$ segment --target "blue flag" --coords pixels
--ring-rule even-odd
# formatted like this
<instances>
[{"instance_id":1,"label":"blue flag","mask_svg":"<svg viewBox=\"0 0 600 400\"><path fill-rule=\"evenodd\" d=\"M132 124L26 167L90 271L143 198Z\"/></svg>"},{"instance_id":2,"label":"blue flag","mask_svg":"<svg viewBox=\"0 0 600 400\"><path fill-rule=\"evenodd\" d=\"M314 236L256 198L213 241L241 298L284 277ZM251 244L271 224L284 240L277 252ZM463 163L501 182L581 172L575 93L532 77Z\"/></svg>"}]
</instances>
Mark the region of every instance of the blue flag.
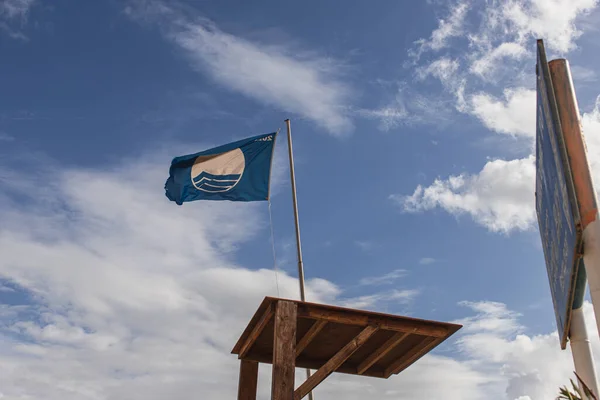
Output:
<instances>
[{"instance_id":1,"label":"blue flag","mask_svg":"<svg viewBox=\"0 0 600 400\"><path fill-rule=\"evenodd\" d=\"M172 160L169 177L165 184L166 197L180 205L184 202L199 200L261 201L269 199L270 173L276 133L269 133L245 139L194 154L177 157Z\"/></svg>"}]
</instances>

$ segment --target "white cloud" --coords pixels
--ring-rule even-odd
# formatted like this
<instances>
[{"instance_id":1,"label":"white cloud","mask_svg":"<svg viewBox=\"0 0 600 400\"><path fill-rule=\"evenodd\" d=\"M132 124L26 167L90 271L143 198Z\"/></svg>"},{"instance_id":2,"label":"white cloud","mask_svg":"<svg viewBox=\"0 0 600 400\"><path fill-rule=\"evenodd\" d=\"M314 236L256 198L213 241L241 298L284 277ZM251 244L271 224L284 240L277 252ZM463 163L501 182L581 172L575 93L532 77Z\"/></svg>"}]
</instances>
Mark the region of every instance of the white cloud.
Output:
<instances>
[{"instance_id":1,"label":"white cloud","mask_svg":"<svg viewBox=\"0 0 600 400\"><path fill-rule=\"evenodd\" d=\"M57 169L47 165L43 173L14 172L2 184L5 189L0 196L0 253L0 278L9 280L19 292L24 291L32 295L36 303L28 306L6 307L0 313L0 387L7 398L29 397L51 399L142 398L153 399L196 396L201 391L206 399L219 399L235 393L236 359L228 352L264 295L277 295L273 270L247 270L229 261L236 248L264 228L264 210L257 204L229 203L192 203L179 207L167 201L162 190L170 157L154 154L107 170ZM340 293L336 286L322 279L307 279L307 296L314 301L330 302ZM298 298L297 280L279 271L279 290L282 297Z\"/></svg>"},{"instance_id":2,"label":"white cloud","mask_svg":"<svg viewBox=\"0 0 600 400\"><path fill-rule=\"evenodd\" d=\"M470 67L470 72L486 79L491 79L499 64L501 64L504 58L513 58L518 59L524 57L527 52L526 48L520 43L505 42L475 60Z\"/></svg>"},{"instance_id":3,"label":"white cloud","mask_svg":"<svg viewBox=\"0 0 600 400\"><path fill-rule=\"evenodd\" d=\"M10 280L16 289L33 295L36 304L0 307L0 386L6 398L83 399L122 398L134 399L195 398L199 392L207 400L235 397L238 360L229 351L263 296L276 294L273 270L248 270L231 262L237 248L266 227L258 204L196 202L178 207L164 199L162 187L169 156L150 154L106 170L62 169L48 165L36 174L15 171L2 185L5 189L0 197L0 253L0 278ZM478 399L489 391L485 385L496 380L493 373L487 376L466 362L439 355L428 356L398 377L386 381L334 375L316 391L322 400L341 396L353 400L367 396L384 399L412 399L418 393L451 400ZM338 303L371 309L386 305L406 305L420 293L416 289L393 290L347 299L340 298L341 291L332 283L322 279L307 280L308 297L315 302ZM280 271L279 282L281 296L297 298L297 280ZM261 374L261 396L268 397L269 368L263 366ZM402 272L392 271L387 278L399 277Z\"/></svg>"},{"instance_id":4,"label":"white cloud","mask_svg":"<svg viewBox=\"0 0 600 400\"><path fill-rule=\"evenodd\" d=\"M0 131L0 141L9 142L14 141L15 139L15 138L7 133L6 132Z\"/></svg>"},{"instance_id":5,"label":"white cloud","mask_svg":"<svg viewBox=\"0 0 600 400\"><path fill-rule=\"evenodd\" d=\"M598 0L512 0L503 4L500 9L500 13L495 15L502 28L511 27L516 30L514 35L523 41L529 40L533 38L545 38L550 49L564 54L576 48L575 41L582 33L575 26L576 19L592 11L598 4Z\"/></svg>"},{"instance_id":6,"label":"white cloud","mask_svg":"<svg viewBox=\"0 0 600 400\"><path fill-rule=\"evenodd\" d=\"M32 295L37 302L28 306L0 306L0 386L6 398L83 399L144 399L187 398L222 399L235 397L238 362L229 350L264 295L275 294L275 278L272 270L250 270L233 262L237 249L256 235L265 225L259 204L194 203L179 208L166 201L161 191L169 158L152 154L103 171L47 168L30 175L4 170L0 176L4 190L0 194L0 277L15 283L15 287ZM454 358L440 354L427 356L401 375L386 381L334 375L317 390L322 399L406 399L423 398L452 400L553 398L559 385L565 384L572 369L569 352L560 352L556 333L534 336L522 335L518 315L500 303L466 302L467 312L476 314L461 319L467 325L458 344L463 356ZM425 202L469 213L498 230L507 230L502 220L511 220L515 211L497 202L490 206L485 202L492 190L512 190L522 184L519 174L529 170L530 159L489 162L478 176L453 177L440 183L446 188L441 201L425 197ZM256 55L265 49L201 25L199 32L192 23L182 28L185 49L191 53L214 50L209 42L230 44L235 54ZM382 301L408 302L419 292L408 288L352 298L355 306L372 306ZM340 291L335 284L320 278L307 281L311 301L339 302ZM297 297L297 280L281 272L279 282L282 297ZM600 112L597 108L583 118L587 133L600 127ZM587 136L591 154L598 154L598 134ZM218 80L216 67L198 54L198 60ZM502 181L499 176L515 172L518 182ZM589 327L595 327L589 305L585 304ZM600 350L596 332L592 329L595 354ZM268 368L261 368L261 382L268 381ZM230 86L243 93L245 88L236 80ZM261 385L261 396L267 398L269 389ZM255 87L268 84L259 80L251 83ZM215 58L229 60L227 53ZM468 203L466 208L455 197ZM280 64L289 65L275 57Z\"/></svg>"},{"instance_id":7,"label":"white cloud","mask_svg":"<svg viewBox=\"0 0 600 400\"><path fill-rule=\"evenodd\" d=\"M431 39L428 43L432 50L439 50L446 46L447 42L447 39L460 35L462 32L462 28L468 9L468 2L466 1L456 5L451 9L451 13L447 19L440 19L438 28L432 32Z\"/></svg>"},{"instance_id":8,"label":"white cloud","mask_svg":"<svg viewBox=\"0 0 600 400\"><path fill-rule=\"evenodd\" d=\"M26 40L28 38L21 32L21 28L26 21L30 10L36 0L0 0L0 31L2 31L13 39Z\"/></svg>"},{"instance_id":9,"label":"white cloud","mask_svg":"<svg viewBox=\"0 0 600 400\"><path fill-rule=\"evenodd\" d=\"M386 132L401 126L412 126L418 124L427 124L432 125L438 128L448 125L452 121L452 117L449 113L445 111L448 107L447 101L438 98L426 96L409 88L406 82L394 82L398 87L398 91L392 99L379 108L358 110L357 114L362 117L379 121L379 129Z\"/></svg>"},{"instance_id":10,"label":"white cloud","mask_svg":"<svg viewBox=\"0 0 600 400\"><path fill-rule=\"evenodd\" d=\"M488 81L496 81L509 71L521 70L524 66L522 60L535 58L535 53L531 46L535 39L544 39L545 46L549 51L564 54L577 48L575 42L582 32L576 28L576 21L590 13L598 4L598 0L508 0L510 1L487 3L482 11L480 24L467 33L469 48L464 57L471 63L469 73Z\"/></svg>"},{"instance_id":11,"label":"white cloud","mask_svg":"<svg viewBox=\"0 0 600 400\"><path fill-rule=\"evenodd\" d=\"M341 398L352 400L358 400L363 398L398 400L420 399L443 400L475 400L486 399L499 400L504 398L502 391L502 380L489 374L483 373L474 365L444 356L433 356L427 355L403 372L387 380L377 379L359 379L342 374L333 374L320 385L315 391L315 398L330 400Z\"/></svg>"},{"instance_id":12,"label":"white cloud","mask_svg":"<svg viewBox=\"0 0 600 400\"><path fill-rule=\"evenodd\" d=\"M459 60L446 57L442 57L424 67L420 68L416 70L417 77L420 79L424 79L430 76L432 76L438 79L444 84L453 86L452 81L460 67L460 63Z\"/></svg>"},{"instance_id":13,"label":"white cloud","mask_svg":"<svg viewBox=\"0 0 600 400\"><path fill-rule=\"evenodd\" d=\"M471 333L485 331L490 331L496 334L514 334L519 333L523 329L516 321L521 315L513 311L509 310L505 304L497 302L486 301L474 302L462 301L461 305L468 307L478 314L455 322L464 325L462 332Z\"/></svg>"},{"instance_id":14,"label":"white cloud","mask_svg":"<svg viewBox=\"0 0 600 400\"><path fill-rule=\"evenodd\" d=\"M489 161L479 173L475 175L464 174L456 176L451 176L447 179L437 179L428 187L418 186L412 195L408 196L398 195L392 195L391 199L399 204L405 212L419 212L439 207L455 215L470 214L476 222L495 232L509 232L513 230L525 230L531 227L536 215L533 210L534 200L534 186L535 172L534 159L532 155L528 158L508 161L502 160Z\"/></svg>"},{"instance_id":15,"label":"white cloud","mask_svg":"<svg viewBox=\"0 0 600 400\"><path fill-rule=\"evenodd\" d=\"M178 207L164 199L162 187L169 157L152 154L106 170L60 169L48 165L38 175L16 170L2 183L5 190L0 197L0 253L0 277L11 281L17 290L29 292L37 300L33 305L0 307L0 387L8 398L82 399L119 398L139 399L192 398L201 392L206 399L221 399L234 396L237 371L235 357L228 353L263 296L276 294L273 270L247 270L229 261L237 247L265 227L259 204L197 202ZM406 303L418 293L414 290L394 290L353 299L355 306L375 307L378 302ZM340 290L327 280L315 278L307 281L308 296L312 301L338 303ZM279 272L280 296L297 298L297 280ZM458 362L434 357L427 365L441 368ZM342 378L338 383L342 391L356 384L356 379ZM367 390L389 397L375 384ZM468 375L469 366L456 366ZM461 387L467 384L455 382L454 386Z\"/></svg>"},{"instance_id":16,"label":"white cloud","mask_svg":"<svg viewBox=\"0 0 600 400\"><path fill-rule=\"evenodd\" d=\"M397 103L398 104L389 105L378 109L368 110L362 110L358 113L367 118L376 119L380 121L380 129L384 131L388 131L406 122L410 121L410 115L403 104Z\"/></svg>"},{"instance_id":17,"label":"white cloud","mask_svg":"<svg viewBox=\"0 0 600 400\"><path fill-rule=\"evenodd\" d=\"M576 48L575 40L583 33L576 28L576 22L590 13L598 4L597 0L511 0L502 2L488 2L471 7L472 12L465 11L472 19L463 14L464 7L470 5L470 1L458 1L446 19L454 21L452 31L457 34L445 36L443 41L432 39L418 41L417 53L431 52L437 55L434 59L416 66L415 72L418 78L434 77L444 85L446 92L454 98L458 111L476 116L491 130L505 133L507 118L495 120L481 114L482 101L487 105L508 105L493 100L491 85L504 88L515 94L525 94L531 89L533 80L531 66L535 61L535 49L531 46L535 39L542 38L550 54L555 52L564 54ZM434 33L445 30L446 23L441 21ZM512 133L520 134L524 128L512 126ZM518 111L516 120L522 121L523 111ZM413 48L408 55L416 54ZM455 19L457 12L461 17ZM439 57L440 50L445 50Z\"/></svg>"},{"instance_id":18,"label":"white cloud","mask_svg":"<svg viewBox=\"0 0 600 400\"><path fill-rule=\"evenodd\" d=\"M461 68L461 61L457 58L445 57L441 57L426 65L416 68L415 75L418 80L424 80L429 77L433 77L439 80L447 92L454 98L455 104L455 109L461 112L466 112L468 105L465 97L465 93L467 80L460 72Z\"/></svg>"},{"instance_id":19,"label":"white cloud","mask_svg":"<svg viewBox=\"0 0 600 400\"><path fill-rule=\"evenodd\" d=\"M571 65L570 67L574 83L576 84L583 83L595 82L598 80L598 76L595 70L593 69L577 65Z\"/></svg>"},{"instance_id":20,"label":"white cloud","mask_svg":"<svg viewBox=\"0 0 600 400\"><path fill-rule=\"evenodd\" d=\"M455 31L463 33L450 37L434 50L431 41L421 43L417 49L437 54L433 60L415 66L415 75L422 80L432 76L442 83L446 96L454 99L456 110L475 117L491 132L525 138L532 153L535 134L536 102L534 86L535 76L531 66L535 64L535 47L531 47L537 38L543 38L550 56L554 53L566 54L576 48L576 41L582 33L576 26L577 21L584 17L597 7L598 0L510 0L503 2L487 2L465 17ZM535 225L534 199L534 181L535 177L534 154L520 159L488 161L478 174L465 173L435 180L430 186L418 186L411 196L394 195L390 196L408 213L441 208L455 215L468 214L478 223L493 231L506 233L515 230L526 230ZM600 153L600 142L592 132L600 132L598 108L582 116L594 176L600 177L600 167L596 160ZM573 70L584 79L595 79L595 75L581 65ZM503 97L496 96L500 87L503 92Z\"/></svg>"},{"instance_id":21,"label":"white cloud","mask_svg":"<svg viewBox=\"0 0 600 400\"><path fill-rule=\"evenodd\" d=\"M369 295L365 295L347 299L341 301L340 304L345 307L361 309L368 309L381 304L391 302L404 305L409 303L421 292L416 289L406 289L404 290L393 290Z\"/></svg>"},{"instance_id":22,"label":"white cloud","mask_svg":"<svg viewBox=\"0 0 600 400\"><path fill-rule=\"evenodd\" d=\"M524 136L532 138L535 137L536 127L536 94L534 90L529 90L522 88L516 89L506 89L504 93L504 99L500 100L486 93L479 93L472 96L471 100L472 114L479 118L488 129L499 133Z\"/></svg>"},{"instance_id":23,"label":"white cloud","mask_svg":"<svg viewBox=\"0 0 600 400\"><path fill-rule=\"evenodd\" d=\"M432 264L436 262L436 259L434 258L428 257L424 257L419 260L419 264L423 265L427 265Z\"/></svg>"},{"instance_id":24,"label":"white cloud","mask_svg":"<svg viewBox=\"0 0 600 400\"><path fill-rule=\"evenodd\" d=\"M568 378L574 378L572 373L574 369L569 345L565 351L560 350L559 339L556 331L549 334L529 335L522 333L526 328L519 323L519 314L507 309L504 304L491 302L463 302L464 305L472 309L478 314L463 321L470 324L469 328L459 340L458 344L462 349L464 357L481 361L480 367L486 372L490 366L500 367L500 377L505 382L504 391L505 395L497 398L514 399L552 399L557 397L558 387L569 384ZM585 319L596 364L600 361L599 357L600 347L592 305L587 301L584 305Z\"/></svg>"},{"instance_id":25,"label":"white cloud","mask_svg":"<svg viewBox=\"0 0 600 400\"><path fill-rule=\"evenodd\" d=\"M397 269L388 273L378 276L367 277L360 279L359 284L362 285L370 285L391 284L396 280L403 277L407 275L407 271L403 269Z\"/></svg>"},{"instance_id":26,"label":"white cloud","mask_svg":"<svg viewBox=\"0 0 600 400\"><path fill-rule=\"evenodd\" d=\"M255 43L219 30L215 25L205 20L187 16L194 11L180 12L162 2L149 1L141 2L141 6L127 8L127 13L134 18L153 19L158 21L164 29L166 36L182 49L188 56L192 63L193 67L206 74L223 86L260 102L313 121L333 135L338 136L346 135L353 129L353 125L347 113L351 90L340 78L340 67L331 58L319 57L280 46L272 46Z\"/></svg>"},{"instance_id":27,"label":"white cloud","mask_svg":"<svg viewBox=\"0 0 600 400\"><path fill-rule=\"evenodd\" d=\"M535 172L535 156L531 155L522 159L508 160L495 160L487 162L478 174L463 174L442 179L437 179L428 187L418 186L412 195L408 196L395 194L390 197L406 212L420 212L437 208L441 208L454 215L469 214L478 223L495 232L507 233L514 230L526 230L532 228L536 222L534 198ZM592 175L595 182L600 182L600 96L593 110L582 115L582 128L586 142Z\"/></svg>"},{"instance_id":28,"label":"white cloud","mask_svg":"<svg viewBox=\"0 0 600 400\"><path fill-rule=\"evenodd\" d=\"M600 162L600 96L598 96L593 109L587 113L583 113L581 120L582 129L588 152L588 159L593 175L594 180L596 184L597 190L600 189Z\"/></svg>"},{"instance_id":29,"label":"white cloud","mask_svg":"<svg viewBox=\"0 0 600 400\"><path fill-rule=\"evenodd\" d=\"M0 283L0 292L14 292L16 291L12 288L6 285L1 282Z\"/></svg>"},{"instance_id":30,"label":"white cloud","mask_svg":"<svg viewBox=\"0 0 600 400\"><path fill-rule=\"evenodd\" d=\"M354 243L357 247L363 251L369 251L376 247L377 245L376 243L372 241L360 240L355 240Z\"/></svg>"},{"instance_id":31,"label":"white cloud","mask_svg":"<svg viewBox=\"0 0 600 400\"><path fill-rule=\"evenodd\" d=\"M409 52L410 56L417 61L423 52L428 50L439 51L448 45L449 39L463 34L463 26L469 7L471 1L462 1L453 6L450 7L450 13L447 18L440 19L438 22L438 27L433 31L429 40L421 39L416 42L418 45L417 51L413 50Z\"/></svg>"},{"instance_id":32,"label":"white cloud","mask_svg":"<svg viewBox=\"0 0 600 400\"><path fill-rule=\"evenodd\" d=\"M202 392L202 399L217 400L235 397L237 381L237 359L229 351L264 295L276 293L273 270L249 270L231 262L239 246L265 228L259 204L197 202L178 207L164 199L162 188L169 159L163 155L150 154L109 169L97 170L60 169L48 166L36 174L23 173L18 181L2 181L5 190L0 197L0 253L0 278L9 280L18 291L28 291L37 301L31 305L0 306L0 386L6 398L83 399L131 399L160 400L166 398L192 399ZM319 399L412 399L420 397L445 400L514 399L523 396L545 400L567 381L572 369L568 352L560 352L557 335L522 336L517 314L498 302L465 302L464 327L456 347L450 341L433 355L428 355L398 376L386 381L334 374L315 391ZM340 298L341 292L333 283L322 279L307 280L310 300L371 308L383 304L408 304L419 292L413 289L387 291L345 300ZM297 298L297 280L281 272L278 280L282 296ZM259 397L268 398L269 367L262 366ZM595 327L587 304L588 326ZM388 276L394 278L402 273L393 270ZM452 358L457 348L462 355ZM600 350L594 335L595 350Z\"/></svg>"},{"instance_id":33,"label":"white cloud","mask_svg":"<svg viewBox=\"0 0 600 400\"><path fill-rule=\"evenodd\" d=\"M35 0L2 0L0 3L0 16L8 18L24 18L27 14L32 5L34 4Z\"/></svg>"},{"instance_id":34,"label":"white cloud","mask_svg":"<svg viewBox=\"0 0 600 400\"><path fill-rule=\"evenodd\" d=\"M461 321L469 324L458 344L467 358L474 358L480 361L482 370L499 367L501 379L505 382L503 399L529 398L534 399L551 399L556 397L559 386L566 384L572 375L573 367L570 351L561 351L557 333L529 336L521 333L525 328L518 322L519 314L509 310L502 303L486 302L462 303L478 314ZM595 327L593 311L590 304L586 303L584 307L588 330L594 350L600 349L600 344Z\"/></svg>"}]
</instances>

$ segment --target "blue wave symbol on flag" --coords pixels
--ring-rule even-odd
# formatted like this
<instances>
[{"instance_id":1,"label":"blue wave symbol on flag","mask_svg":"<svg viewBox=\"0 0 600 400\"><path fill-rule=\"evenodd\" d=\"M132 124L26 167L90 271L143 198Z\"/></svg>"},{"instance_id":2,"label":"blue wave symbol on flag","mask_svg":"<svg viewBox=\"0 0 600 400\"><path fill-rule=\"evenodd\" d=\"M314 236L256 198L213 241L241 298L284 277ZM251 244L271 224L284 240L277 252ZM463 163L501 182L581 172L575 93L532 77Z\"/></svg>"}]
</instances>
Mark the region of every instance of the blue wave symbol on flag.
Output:
<instances>
[{"instance_id":1,"label":"blue wave symbol on flag","mask_svg":"<svg viewBox=\"0 0 600 400\"><path fill-rule=\"evenodd\" d=\"M215 175L204 171L197 176L193 178L193 182L196 188L203 191L211 193L216 193L225 192L233 188L237 184L240 179L242 175L241 174L219 175Z\"/></svg>"}]
</instances>

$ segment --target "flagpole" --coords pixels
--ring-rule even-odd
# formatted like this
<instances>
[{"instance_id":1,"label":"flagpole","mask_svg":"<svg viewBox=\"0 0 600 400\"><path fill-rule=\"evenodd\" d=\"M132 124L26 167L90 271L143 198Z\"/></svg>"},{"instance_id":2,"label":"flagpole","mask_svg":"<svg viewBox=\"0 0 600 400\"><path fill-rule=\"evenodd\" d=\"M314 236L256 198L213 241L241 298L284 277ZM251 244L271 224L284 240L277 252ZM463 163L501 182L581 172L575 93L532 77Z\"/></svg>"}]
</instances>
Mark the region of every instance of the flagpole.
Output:
<instances>
[{"instance_id":1,"label":"flagpole","mask_svg":"<svg viewBox=\"0 0 600 400\"><path fill-rule=\"evenodd\" d=\"M298 271L300 294L301 301L306 301L305 296L303 259L302 255L299 222L296 188L295 173L293 157L292 142L290 120L286 119L288 146L292 194L295 228L297 249ZM311 377L311 371L307 368L306 370L307 378ZM313 394L311 390L308 395L310 400L313 400Z\"/></svg>"},{"instance_id":2,"label":"flagpole","mask_svg":"<svg viewBox=\"0 0 600 400\"><path fill-rule=\"evenodd\" d=\"M300 237L299 220L296 189L295 173L293 157L292 142L290 120L286 118L288 145L290 171L292 192L293 208L294 213L295 229L297 249L298 273L299 280L300 294L301 301L306 301L305 296L303 260L302 258L301 241Z\"/></svg>"}]
</instances>

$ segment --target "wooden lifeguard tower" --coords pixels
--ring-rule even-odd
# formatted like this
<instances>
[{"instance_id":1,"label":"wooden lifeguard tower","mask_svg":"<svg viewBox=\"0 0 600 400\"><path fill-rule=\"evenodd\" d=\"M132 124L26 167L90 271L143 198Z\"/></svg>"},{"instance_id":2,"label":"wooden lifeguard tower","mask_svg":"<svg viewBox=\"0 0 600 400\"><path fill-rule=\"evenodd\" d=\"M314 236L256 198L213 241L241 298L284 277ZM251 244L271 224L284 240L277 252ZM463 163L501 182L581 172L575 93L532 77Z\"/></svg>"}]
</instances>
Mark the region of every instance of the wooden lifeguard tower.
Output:
<instances>
[{"instance_id":1,"label":"wooden lifeguard tower","mask_svg":"<svg viewBox=\"0 0 600 400\"><path fill-rule=\"evenodd\" d=\"M300 400L332 373L336 372L380 378L387 378L402 371L460 329L461 325L432 321L277 298L266 297L261 304L232 351L241 361L238 394L238 400L256 400L259 363L272 363L272 400ZM295 367L309 368L317 371L295 390Z\"/></svg>"}]
</instances>

